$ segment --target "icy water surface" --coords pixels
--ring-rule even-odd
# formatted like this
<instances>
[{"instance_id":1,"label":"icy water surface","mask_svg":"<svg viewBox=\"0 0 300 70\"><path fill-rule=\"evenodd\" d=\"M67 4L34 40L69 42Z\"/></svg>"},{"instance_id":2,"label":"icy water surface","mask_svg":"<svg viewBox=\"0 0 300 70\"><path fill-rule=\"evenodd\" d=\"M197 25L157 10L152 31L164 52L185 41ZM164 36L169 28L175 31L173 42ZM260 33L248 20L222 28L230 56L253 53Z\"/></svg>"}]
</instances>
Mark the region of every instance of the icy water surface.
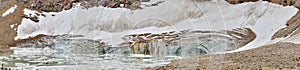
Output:
<instances>
[{"instance_id":1,"label":"icy water surface","mask_svg":"<svg viewBox=\"0 0 300 70\"><path fill-rule=\"evenodd\" d=\"M150 46L148 45L141 45L142 43L139 44L139 47L135 47L134 51L130 46L116 47L106 47L110 45L104 44L101 40L79 39L74 39L67 35L57 36L48 36L42 37L38 39L32 40L19 44L15 47L10 48L15 52L12 54L1 54L0 59L5 68L17 70L36 70L34 69L43 70L47 70L51 69L60 70L73 70L77 69L79 70L83 70L114 69L130 69L128 70L137 69L141 69L150 67L161 66L168 64L173 60L176 59L186 58L195 56L199 56L212 53L235 49L238 48L236 42L226 37L210 35L205 35L189 34L177 40L177 45L168 45L162 41L156 40L152 42ZM146 47L152 47L153 51L151 54L144 53Z\"/></svg>"},{"instance_id":2,"label":"icy water surface","mask_svg":"<svg viewBox=\"0 0 300 70\"><path fill-rule=\"evenodd\" d=\"M13 69L36 70L34 69L45 70L51 69L68 70L73 70L77 69L82 70L90 69L94 70L101 69L139 69L147 67L159 66L161 65L168 64L171 59L178 58L177 56L167 56L163 58L158 58L147 55L139 54L122 55L122 54L78 54L60 55L61 54L53 55L44 55L46 54L40 55L38 54L34 55L30 55L22 56L15 54L13 55L2 55L1 58L2 63L4 63L4 66Z\"/></svg>"},{"instance_id":3,"label":"icy water surface","mask_svg":"<svg viewBox=\"0 0 300 70\"><path fill-rule=\"evenodd\" d=\"M77 69L81 70L92 69L92 70L99 69L140 69L149 67L160 66L170 63L171 60L181 58L181 54L183 54L181 51L182 47L166 48L161 48L161 50L166 51L158 54L160 55L152 55L136 54L132 54L132 53L129 47L121 47L117 48L115 47L95 48L99 45L93 42L96 42L92 40L72 40L66 41L69 39L65 39L63 43L57 43L53 45L45 47L25 47L16 47L10 48L15 51L14 52L13 54L4 54L0 55L1 63L5 65L3 66L11 69L32 70L36 69L43 70L53 69L66 70L72 70ZM202 52L197 50L197 51L192 52L194 53L198 52L199 54L196 55L205 54L204 50Z\"/></svg>"}]
</instances>

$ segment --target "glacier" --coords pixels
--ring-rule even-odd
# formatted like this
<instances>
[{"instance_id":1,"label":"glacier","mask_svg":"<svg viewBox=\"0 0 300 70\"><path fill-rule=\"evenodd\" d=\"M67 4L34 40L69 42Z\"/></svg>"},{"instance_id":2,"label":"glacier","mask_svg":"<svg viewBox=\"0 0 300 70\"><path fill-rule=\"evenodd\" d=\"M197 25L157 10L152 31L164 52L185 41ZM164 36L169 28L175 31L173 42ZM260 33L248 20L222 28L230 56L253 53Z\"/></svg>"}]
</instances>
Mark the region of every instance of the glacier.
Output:
<instances>
[{"instance_id":1,"label":"glacier","mask_svg":"<svg viewBox=\"0 0 300 70\"><path fill-rule=\"evenodd\" d=\"M11 27L17 27L17 35L14 40L31 39L28 41L22 42L11 48L14 51L12 55L1 55L0 57L4 63L8 64L10 69L62 69L66 70L83 69L131 69L129 70L143 69L149 67L162 66L170 63L172 60L212 54L220 54L236 52L250 49L278 42L280 41L298 43L298 35L288 38L278 38L274 40L271 40L272 35L280 29L287 26L284 24L299 10L292 6L283 6L263 1L245 3L233 5L221 0L152 0L149 2L142 2L142 9L132 10L124 8L113 8L101 7L84 8L78 4L69 10L64 10L60 12L39 12L28 9L24 9L24 15L38 16L39 22L35 22L29 19L23 18L22 22L19 26L15 25L11 25ZM137 41L135 37L131 37L130 35L141 35L149 33L153 35L158 35L162 34L172 36L178 36L180 39L170 42L178 42L179 45L175 45L164 43L165 39L152 40L148 43L138 42L137 51L127 46L129 45L125 43L134 42L133 47ZM151 54L140 53L140 50L145 51L145 46L149 47L149 43L157 53ZM162 2L156 6L145 6L160 2ZM34 13L43 14L46 16L39 16ZM111 47L104 47L102 43L106 46L108 45ZM29 37L36 37L36 39L32 39ZM143 38L148 36L139 36Z\"/></svg>"},{"instance_id":2,"label":"glacier","mask_svg":"<svg viewBox=\"0 0 300 70\"><path fill-rule=\"evenodd\" d=\"M230 4L224 1L201 1L201 2L193 0L155 0L158 1L165 1L157 6L150 7L146 7L142 9L135 10L131 10L123 8L94 7L86 9L78 5L69 10L65 10L61 12L41 12L46 15L46 17L38 16L40 21L38 23L24 18L22 21L21 25L18 26L17 33L15 40L28 38L36 36L40 34L51 35L62 35L64 34L81 35L85 36L77 39L91 39L96 40L100 39L112 45L115 47L122 42L121 38L128 34L149 33L160 33L172 31L180 31L189 29L196 30L228 30L238 28L249 28L254 31L257 36L257 38L245 46L238 49L230 52L240 51L258 47L266 44L271 41L271 36L277 31L281 28L286 27L285 23L299 10L294 7L290 6L285 7L280 5L269 3L264 1L244 3L235 5ZM31 14L37 13L39 12L27 9L24 9L24 14L28 15Z\"/></svg>"}]
</instances>

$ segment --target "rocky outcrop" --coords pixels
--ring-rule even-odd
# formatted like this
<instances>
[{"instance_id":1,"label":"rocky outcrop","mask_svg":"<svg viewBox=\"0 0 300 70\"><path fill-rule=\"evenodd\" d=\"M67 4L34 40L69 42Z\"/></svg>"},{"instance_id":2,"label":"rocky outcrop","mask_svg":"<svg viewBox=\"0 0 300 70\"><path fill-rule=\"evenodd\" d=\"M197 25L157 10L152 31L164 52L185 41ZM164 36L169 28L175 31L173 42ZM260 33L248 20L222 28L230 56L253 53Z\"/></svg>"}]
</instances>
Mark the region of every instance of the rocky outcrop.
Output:
<instances>
[{"instance_id":1,"label":"rocky outcrop","mask_svg":"<svg viewBox=\"0 0 300 70\"><path fill-rule=\"evenodd\" d=\"M294 6L298 8L300 8L300 1L298 0L264 0L272 3L279 4L285 6Z\"/></svg>"},{"instance_id":2,"label":"rocky outcrop","mask_svg":"<svg viewBox=\"0 0 300 70\"><path fill-rule=\"evenodd\" d=\"M81 6L84 6L86 8L95 7L102 6L112 8L116 8L121 7L131 9L131 10L140 9L140 2L145 1L147 0L80 0Z\"/></svg>"},{"instance_id":3,"label":"rocky outcrop","mask_svg":"<svg viewBox=\"0 0 300 70\"><path fill-rule=\"evenodd\" d=\"M68 10L70 9L78 3L82 6L87 9L93 7L98 7L100 6L112 8L127 8L132 10L139 9L140 9L140 2L144 1L148 1L146 0L141 0L143 1L137 0L17 0L17 4L20 5L21 5L28 9L34 10L40 12L59 12L64 10ZM39 18L36 16L29 15L25 16L21 16L24 18L29 19L35 22L39 22ZM45 15L38 13L35 14L39 16L41 15L45 17ZM0 8L1 10L1 6ZM1 15L1 11L0 13ZM53 14L52 16L54 16Z\"/></svg>"},{"instance_id":4,"label":"rocky outcrop","mask_svg":"<svg viewBox=\"0 0 300 70\"><path fill-rule=\"evenodd\" d=\"M141 1L139 0L16 0L19 2L17 3L25 6L25 7L29 9L34 10L41 12L43 11L46 12L59 12L63 10L68 10L75 6L75 3L80 3L80 5L86 8L96 7L101 6L107 7L114 8L122 7L134 10L140 8L139 6Z\"/></svg>"},{"instance_id":5,"label":"rocky outcrop","mask_svg":"<svg viewBox=\"0 0 300 70\"><path fill-rule=\"evenodd\" d=\"M72 3L78 2L78 0L18 0L18 3L24 5L26 8L34 10L41 12L41 11L50 12L59 12L59 11L71 9L73 5Z\"/></svg>"},{"instance_id":6,"label":"rocky outcrop","mask_svg":"<svg viewBox=\"0 0 300 70\"><path fill-rule=\"evenodd\" d=\"M298 8L300 8L300 0L264 0L262 1L267 1L272 3L279 4L285 6L294 6ZM248 2L255 2L260 0L224 0L232 4L238 4Z\"/></svg>"},{"instance_id":7,"label":"rocky outcrop","mask_svg":"<svg viewBox=\"0 0 300 70\"><path fill-rule=\"evenodd\" d=\"M238 4L246 2L255 2L260 0L224 0L230 3L231 4Z\"/></svg>"}]
</instances>

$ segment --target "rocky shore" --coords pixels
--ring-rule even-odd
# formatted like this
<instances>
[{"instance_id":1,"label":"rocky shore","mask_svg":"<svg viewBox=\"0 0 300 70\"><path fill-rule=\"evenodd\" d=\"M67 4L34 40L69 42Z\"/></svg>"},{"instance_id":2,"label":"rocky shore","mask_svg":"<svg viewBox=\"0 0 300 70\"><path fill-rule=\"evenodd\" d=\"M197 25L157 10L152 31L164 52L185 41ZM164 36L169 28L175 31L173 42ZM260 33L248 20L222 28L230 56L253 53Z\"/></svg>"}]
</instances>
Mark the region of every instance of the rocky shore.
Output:
<instances>
[{"instance_id":1,"label":"rocky shore","mask_svg":"<svg viewBox=\"0 0 300 70\"><path fill-rule=\"evenodd\" d=\"M238 69L243 70L279 70L286 69L290 70L293 69L297 70L300 69L300 45L298 44L280 42L280 43L273 44L264 46L257 48L245 51L238 52L234 53L223 54L211 55L206 55L206 56L183 59L173 61L171 64L158 68L156 69L160 70L164 70L183 69L191 69L196 70L194 69L201 70L209 69L216 70L214 69L229 70L234 70ZM193 60L196 62L186 63L191 60ZM190 65L190 64L194 64L195 65Z\"/></svg>"}]
</instances>

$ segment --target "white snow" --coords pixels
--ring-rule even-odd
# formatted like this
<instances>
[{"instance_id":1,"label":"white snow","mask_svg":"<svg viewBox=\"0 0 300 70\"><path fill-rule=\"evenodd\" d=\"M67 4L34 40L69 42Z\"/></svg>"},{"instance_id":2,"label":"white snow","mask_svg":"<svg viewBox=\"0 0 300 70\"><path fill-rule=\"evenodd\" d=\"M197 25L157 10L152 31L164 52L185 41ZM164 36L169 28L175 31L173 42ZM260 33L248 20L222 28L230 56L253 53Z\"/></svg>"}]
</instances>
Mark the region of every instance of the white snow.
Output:
<instances>
[{"instance_id":1,"label":"white snow","mask_svg":"<svg viewBox=\"0 0 300 70\"><path fill-rule=\"evenodd\" d=\"M132 54L128 57L153 57L149 55L139 54Z\"/></svg>"},{"instance_id":2,"label":"white snow","mask_svg":"<svg viewBox=\"0 0 300 70\"><path fill-rule=\"evenodd\" d=\"M9 8L6 12L2 14L2 18L3 17L9 14L14 12L17 7L17 5L12 6L14 7Z\"/></svg>"},{"instance_id":3,"label":"white snow","mask_svg":"<svg viewBox=\"0 0 300 70\"><path fill-rule=\"evenodd\" d=\"M14 25L10 25L11 29L12 28L16 25L12 24Z\"/></svg>"},{"instance_id":4,"label":"white snow","mask_svg":"<svg viewBox=\"0 0 300 70\"><path fill-rule=\"evenodd\" d=\"M271 9L272 12L268 12L258 20L255 24L255 25L249 27L256 33L257 37L257 38L245 46L236 50L232 51L228 51L231 52L236 52L250 49L259 47L265 45L271 44L279 41L280 39L271 40L271 38L275 33L276 32L280 29L286 27L285 23L294 15L295 15L298 10L298 9L295 8L290 6L291 7L283 7L279 5L269 4L269 7L273 7L276 9ZM265 8L264 6L262 9Z\"/></svg>"},{"instance_id":5,"label":"white snow","mask_svg":"<svg viewBox=\"0 0 300 70\"><path fill-rule=\"evenodd\" d=\"M83 9L80 7L76 7L69 10L64 11L56 13L52 12L48 13L43 12L47 17L39 17L40 21L38 24L28 19L23 19L22 24L18 28L18 34L14 39L23 39L40 34L53 35L71 34L78 35L84 35L83 39L84 38L93 39L101 39L106 42L115 46L122 42L122 37L129 34L144 33L160 33L170 31L179 31L188 29L207 30L227 30L236 28L247 27L252 29L256 33L257 37L254 41L243 47L239 49L233 51L240 51L258 47L263 45L271 41L271 36L277 31L281 28L285 27L286 21L292 17L298 10L294 7L289 6L285 7L279 5L261 1L253 3L247 3L239 4L235 5L229 4L223 1L216 1L212 2L208 1L202 2L195 2L195 3L190 0L167 0L157 6L136 10L130 10L123 8L115 8L95 7L87 9ZM34 13L35 11L24 9L25 14ZM51 16L53 14L56 16Z\"/></svg>"}]
</instances>

